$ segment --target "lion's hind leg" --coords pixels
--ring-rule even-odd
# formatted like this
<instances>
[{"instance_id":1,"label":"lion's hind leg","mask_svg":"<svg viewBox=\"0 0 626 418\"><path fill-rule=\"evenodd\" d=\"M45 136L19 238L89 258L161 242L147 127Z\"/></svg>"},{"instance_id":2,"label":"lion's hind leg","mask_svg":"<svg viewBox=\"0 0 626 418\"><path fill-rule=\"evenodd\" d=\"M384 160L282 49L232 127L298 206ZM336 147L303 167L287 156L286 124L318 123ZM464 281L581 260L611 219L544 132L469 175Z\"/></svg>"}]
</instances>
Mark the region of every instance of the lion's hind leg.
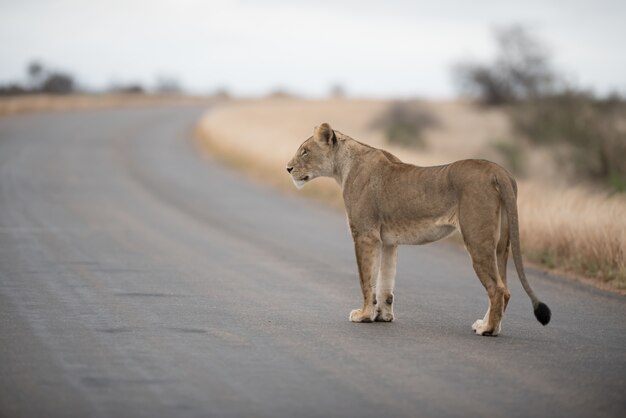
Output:
<instances>
[{"instance_id":1,"label":"lion's hind leg","mask_svg":"<svg viewBox=\"0 0 626 418\"><path fill-rule=\"evenodd\" d=\"M506 290L504 294L504 307L503 311L506 311L506 308L510 299L510 294L507 283L507 264L510 245L510 241L508 221L506 211L501 208L500 227L500 235L496 252L498 272Z\"/></svg>"},{"instance_id":2,"label":"lion's hind leg","mask_svg":"<svg viewBox=\"0 0 626 418\"><path fill-rule=\"evenodd\" d=\"M500 234L496 250L496 255L498 272L504 286L505 287L503 313L506 311L506 308L510 299L510 294L507 283L507 266L510 244L507 215L505 211L501 209L500 226ZM484 319L477 319L471 327L475 330L484 324L488 322L490 311L490 303L489 306L483 318ZM502 319L496 330L498 334L501 332Z\"/></svg>"},{"instance_id":3,"label":"lion's hind leg","mask_svg":"<svg viewBox=\"0 0 626 418\"><path fill-rule=\"evenodd\" d=\"M497 246L500 236L500 209L498 200L484 199L480 202L474 201L464 207L462 202L460 209L460 218L461 230L466 247L471 257L474 270L487 292L489 299L489 306L484 318L475 321L472 327L478 335L498 335L501 328L501 322L505 304L505 295L508 291L498 272L498 264L496 254Z\"/></svg>"},{"instance_id":4,"label":"lion's hind leg","mask_svg":"<svg viewBox=\"0 0 626 418\"><path fill-rule=\"evenodd\" d=\"M472 255L473 266L476 273L487 292L489 299L489 305L486 313L483 319L475 321L472 327L477 334L482 335L498 335L501 330L501 325L502 317L504 312L506 288L498 276L495 257L495 254L490 257L483 254Z\"/></svg>"}]
</instances>

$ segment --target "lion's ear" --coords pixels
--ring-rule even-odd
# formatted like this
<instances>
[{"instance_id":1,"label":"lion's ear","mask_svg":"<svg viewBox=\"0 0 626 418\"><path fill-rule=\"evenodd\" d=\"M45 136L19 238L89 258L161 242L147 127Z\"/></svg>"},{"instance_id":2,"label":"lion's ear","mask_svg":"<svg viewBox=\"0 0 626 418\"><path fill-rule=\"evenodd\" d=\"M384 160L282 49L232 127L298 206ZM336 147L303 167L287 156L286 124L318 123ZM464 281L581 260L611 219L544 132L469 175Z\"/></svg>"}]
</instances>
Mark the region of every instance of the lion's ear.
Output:
<instances>
[{"instance_id":1,"label":"lion's ear","mask_svg":"<svg viewBox=\"0 0 626 418\"><path fill-rule=\"evenodd\" d=\"M337 142L335 133L332 129L328 123L324 123L318 127L314 128L314 138L318 141L327 144L335 144Z\"/></svg>"}]
</instances>

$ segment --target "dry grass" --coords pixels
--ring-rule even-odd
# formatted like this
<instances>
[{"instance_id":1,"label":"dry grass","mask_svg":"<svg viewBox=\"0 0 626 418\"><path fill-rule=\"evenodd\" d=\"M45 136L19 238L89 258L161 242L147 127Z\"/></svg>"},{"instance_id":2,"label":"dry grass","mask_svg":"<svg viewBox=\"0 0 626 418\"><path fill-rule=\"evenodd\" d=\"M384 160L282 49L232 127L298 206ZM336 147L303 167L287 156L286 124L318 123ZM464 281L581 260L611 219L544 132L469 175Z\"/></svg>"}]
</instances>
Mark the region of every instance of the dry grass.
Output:
<instances>
[{"instance_id":1,"label":"dry grass","mask_svg":"<svg viewBox=\"0 0 626 418\"><path fill-rule=\"evenodd\" d=\"M580 187L574 188L549 187L536 182L525 182L520 185L519 199L520 225L522 244L526 255L532 260L550 268L557 268L599 280L611 288L626 291L626 197L622 195L609 196Z\"/></svg>"},{"instance_id":2,"label":"dry grass","mask_svg":"<svg viewBox=\"0 0 626 418\"><path fill-rule=\"evenodd\" d=\"M495 111L484 113L461 102L423 103L440 122L426 132L427 150L418 152L385 144L382 132L371 129L371 121L387 107L389 102L354 100L305 101L282 99L234 102L211 111L198 125L198 136L202 144L214 154L231 164L252 174L254 178L270 183L285 190L295 190L283 169L301 142L310 136L314 125L325 121L354 138L391 151L404 161L424 166L440 164L464 158L495 158L489 154L493 138L504 138L511 134L505 116ZM519 204L522 245L527 259L541 264L548 268L572 273L594 279L595 284L626 294L626 215L626 198L619 195L608 197L584 188L559 186L532 177L520 183ZM332 179L320 179L308 185L300 192L307 196L325 200L337 207L343 207L339 189Z\"/></svg>"},{"instance_id":3,"label":"dry grass","mask_svg":"<svg viewBox=\"0 0 626 418\"><path fill-rule=\"evenodd\" d=\"M39 94L8 97L0 97L0 116L36 111L76 110L81 109L92 109L131 106L144 106L166 104L205 104L211 101L206 97L196 97L181 95L153 95L131 94L97 94L47 95Z\"/></svg>"}]
</instances>

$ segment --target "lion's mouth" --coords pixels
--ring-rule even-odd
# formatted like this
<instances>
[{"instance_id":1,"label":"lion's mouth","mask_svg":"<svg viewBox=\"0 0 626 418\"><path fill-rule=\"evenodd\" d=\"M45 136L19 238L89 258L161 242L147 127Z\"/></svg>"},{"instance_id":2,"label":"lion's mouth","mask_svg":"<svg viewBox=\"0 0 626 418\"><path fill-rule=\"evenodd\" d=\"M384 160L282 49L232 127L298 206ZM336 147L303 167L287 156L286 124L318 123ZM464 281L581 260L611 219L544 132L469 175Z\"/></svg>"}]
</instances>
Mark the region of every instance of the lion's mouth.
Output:
<instances>
[{"instance_id":1,"label":"lion's mouth","mask_svg":"<svg viewBox=\"0 0 626 418\"><path fill-rule=\"evenodd\" d=\"M292 176L292 180L295 186L299 189L301 189L304 185L310 179L310 175L306 175L297 180L296 178Z\"/></svg>"}]
</instances>

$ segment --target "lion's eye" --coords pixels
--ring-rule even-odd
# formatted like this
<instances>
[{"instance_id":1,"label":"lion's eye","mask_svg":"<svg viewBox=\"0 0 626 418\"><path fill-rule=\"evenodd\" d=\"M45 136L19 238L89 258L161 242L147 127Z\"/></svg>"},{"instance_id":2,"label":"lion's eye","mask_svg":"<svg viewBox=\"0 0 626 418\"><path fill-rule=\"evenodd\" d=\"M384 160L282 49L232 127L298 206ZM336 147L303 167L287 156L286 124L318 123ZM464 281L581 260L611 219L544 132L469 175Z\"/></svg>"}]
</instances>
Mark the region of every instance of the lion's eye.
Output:
<instances>
[{"instance_id":1,"label":"lion's eye","mask_svg":"<svg viewBox=\"0 0 626 418\"><path fill-rule=\"evenodd\" d=\"M307 156L308 155L308 151L304 149L305 150L303 150L301 155L303 156Z\"/></svg>"}]
</instances>

